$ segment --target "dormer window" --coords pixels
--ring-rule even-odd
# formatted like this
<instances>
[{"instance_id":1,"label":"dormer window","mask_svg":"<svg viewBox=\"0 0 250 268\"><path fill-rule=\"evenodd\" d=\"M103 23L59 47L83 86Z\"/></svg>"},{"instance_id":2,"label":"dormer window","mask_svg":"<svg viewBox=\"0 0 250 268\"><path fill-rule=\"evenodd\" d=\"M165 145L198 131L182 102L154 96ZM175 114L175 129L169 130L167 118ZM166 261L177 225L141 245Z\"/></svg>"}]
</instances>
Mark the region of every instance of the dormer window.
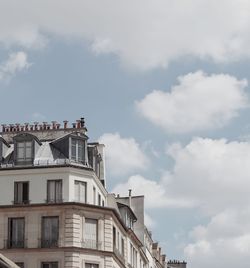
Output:
<instances>
[{"instance_id":1,"label":"dormer window","mask_svg":"<svg viewBox=\"0 0 250 268\"><path fill-rule=\"evenodd\" d=\"M32 162L33 157L32 156L32 141L23 141L21 142L17 142L17 155L16 153L17 159L16 157L17 163L23 162L25 163L29 162Z\"/></svg>"},{"instance_id":2,"label":"dormer window","mask_svg":"<svg viewBox=\"0 0 250 268\"><path fill-rule=\"evenodd\" d=\"M77 162L84 162L85 158L85 141L78 139L71 138L71 159Z\"/></svg>"},{"instance_id":3,"label":"dormer window","mask_svg":"<svg viewBox=\"0 0 250 268\"><path fill-rule=\"evenodd\" d=\"M14 142L14 154L15 164L20 165L29 165L33 163L36 153L41 144L39 140L34 136L28 133L23 133L18 135L13 138Z\"/></svg>"}]
</instances>

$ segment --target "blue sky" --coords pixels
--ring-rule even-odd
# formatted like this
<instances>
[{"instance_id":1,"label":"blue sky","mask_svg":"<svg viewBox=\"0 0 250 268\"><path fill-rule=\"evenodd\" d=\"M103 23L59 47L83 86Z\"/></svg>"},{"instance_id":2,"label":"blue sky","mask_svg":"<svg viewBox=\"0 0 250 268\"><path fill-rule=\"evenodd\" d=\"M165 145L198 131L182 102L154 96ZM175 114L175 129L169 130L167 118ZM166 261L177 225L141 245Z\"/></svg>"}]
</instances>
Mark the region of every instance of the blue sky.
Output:
<instances>
[{"instance_id":1,"label":"blue sky","mask_svg":"<svg viewBox=\"0 0 250 268\"><path fill-rule=\"evenodd\" d=\"M190 268L209 267L248 267L250 259L250 237L249 176L250 172L249 75L250 59L249 41L250 5L246 0L234 0L136 1L66 1L21 1L0 1L0 61L1 123L48 121L56 120L60 122L66 119L71 122L84 116L91 142L98 140L106 144L108 190L127 194L127 189L132 188L134 194L145 194L148 228L153 230L155 240L159 240L169 258L187 259Z\"/></svg>"}]
</instances>

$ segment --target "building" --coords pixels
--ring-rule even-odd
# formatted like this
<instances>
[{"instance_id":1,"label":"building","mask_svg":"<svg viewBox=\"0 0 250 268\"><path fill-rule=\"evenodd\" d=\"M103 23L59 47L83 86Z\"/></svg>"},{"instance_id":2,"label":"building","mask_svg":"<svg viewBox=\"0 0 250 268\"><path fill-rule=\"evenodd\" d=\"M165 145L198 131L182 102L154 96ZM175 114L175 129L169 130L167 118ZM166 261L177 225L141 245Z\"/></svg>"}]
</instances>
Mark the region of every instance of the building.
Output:
<instances>
[{"instance_id":1,"label":"building","mask_svg":"<svg viewBox=\"0 0 250 268\"><path fill-rule=\"evenodd\" d=\"M3 125L0 134L0 252L17 264L19 267L32 268L127 268L167 268L167 260L159 246L155 247L151 234L144 225L144 196L131 196L131 190L127 197L122 197L107 193L106 186L104 145L97 143L88 142L87 131L83 118L69 126L67 121L63 121L63 126L54 121L50 124L46 123Z\"/></svg>"}]
</instances>

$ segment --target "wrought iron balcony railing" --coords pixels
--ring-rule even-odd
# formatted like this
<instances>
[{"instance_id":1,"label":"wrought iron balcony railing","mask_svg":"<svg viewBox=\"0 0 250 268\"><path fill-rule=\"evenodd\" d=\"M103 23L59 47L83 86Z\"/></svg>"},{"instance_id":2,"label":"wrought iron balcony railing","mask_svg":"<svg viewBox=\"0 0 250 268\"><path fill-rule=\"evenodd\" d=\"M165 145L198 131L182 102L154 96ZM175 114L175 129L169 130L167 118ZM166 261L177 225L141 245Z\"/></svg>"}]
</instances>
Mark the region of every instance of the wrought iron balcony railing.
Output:
<instances>
[{"instance_id":1,"label":"wrought iron balcony railing","mask_svg":"<svg viewBox=\"0 0 250 268\"><path fill-rule=\"evenodd\" d=\"M39 247L42 248L56 248L60 246L59 239L39 239Z\"/></svg>"},{"instance_id":2,"label":"wrought iron balcony railing","mask_svg":"<svg viewBox=\"0 0 250 268\"><path fill-rule=\"evenodd\" d=\"M123 255L119 250L119 248L118 250L115 246L113 249L113 251L118 258L124 263L125 263L124 253Z\"/></svg>"},{"instance_id":3,"label":"wrought iron balcony railing","mask_svg":"<svg viewBox=\"0 0 250 268\"><path fill-rule=\"evenodd\" d=\"M12 201L13 205L26 205L30 204L30 200L16 200Z\"/></svg>"},{"instance_id":4,"label":"wrought iron balcony railing","mask_svg":"<svg viewBox=\"0 0 250 268\"><path fill-rule=\"evenodd\" d=\"M12 239L8 239L3 242L5 242L4 245L5 243L4 247L7 249L12 249L16 248L14 249L21 248L26 248L27 244L27 239L18 240Z\"/></svg>"},{"instance_id":5,"label":"wrought iron balcony railing","mask_svg":"<svg viewBox=\"0 0 250 268\"><path fill-rule=\"evenodd\" d=\"M92 249L101 250L102 242L94 240L86 239L84 239L81 244L82 244L82 247L85 248Z\"/></svg>"}]
</instances>

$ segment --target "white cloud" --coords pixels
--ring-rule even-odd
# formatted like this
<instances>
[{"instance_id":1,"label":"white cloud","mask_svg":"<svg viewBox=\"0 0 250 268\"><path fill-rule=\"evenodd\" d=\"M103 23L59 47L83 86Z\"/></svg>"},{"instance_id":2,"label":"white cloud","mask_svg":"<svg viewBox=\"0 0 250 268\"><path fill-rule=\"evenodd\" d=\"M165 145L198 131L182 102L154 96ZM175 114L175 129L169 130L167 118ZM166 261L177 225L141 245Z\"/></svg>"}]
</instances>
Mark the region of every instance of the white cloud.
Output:
<instances>
[{"instance_id":1,"label":"white cloud","mask_svg":"<svg viewBox=\"0 0 250 268\"><path fill-rule=\"evenodd\" d=\"M162 178L161 184L164 185L165 190L168 197L177 199L181 198L193 202L194 206L200 208L210 219L209 224L196 226L190 233L190 240L184 248L185 255L192 268L197 268L201 267L206 268L213 267L217 268L226 267L231 268L239 266L243 268L248 267L250 259L250 199L249 192L250 182L249 178L250 170L249 164L250 160L250 142L229 142L224 139L217 140L197 138L184 147L179 144L172 145L168 150L168 154L174 159L175 164L171 174Z\"/></svg>"},{"instance_id":2,"label":"white cloud","mask_svg":"<svg viewBox=\"0 0 250 268\"><path fill-rule=\"evenodd\" d=\"M129 178L127 182L118 184L115 187L112 191L113 192L126 196L129 189L132 189L132 195L145 195L145 202L146 208L150 208L177 207L190 207L191 203L185 200L172 198L169 198L163 184L160 183L153 180L147 179L140 175L134 175Z\"/></svg>"},{"instance_id":3,"label":"white cloud","mask_svg":"<svg viewBox=\"0 0 250 268\"><path fill-rule=\"evenodd\" d=\"M77 0L73 2L64 0L45 0L39 1L25 0L21 2L17 0L10 0L0 2L0 42L7 44L20 44L29 47L42 45L46 42L44 36L54 35L72 39L88 40L94 51L98 53L116 53L120 58L122 63L140 69L148 69L156 67L165 67L172 61L184 56L191 56L202 59L211 59L217 62L226 62L244 59L250 56L249 40L250 32L250 2L246 0L191 0L184 2L180 0L158 0L154 1L150 0L125 1L117 0L100 1L94 0Z\"/></svg>"},{"instance_id":4,"label":"white cloud","mask_svg":"<svg viewBox=\"0 0 250 268\"><path fill-rule=\"evenodd\" d=\"M145 201L146 209L163 208L195 208L196 214L199 212L208 219L208 223L196 226L192 230L189 235L188 241L180 241L186 257L189 266L193 268L206 268L213 267L217 268L226 267L230 268L239 267L245 268L249 267L250 255L250 196L249 194L250 182L249 176L250 172L250 142L245 142L233 141L229 142L224 139L217 140L200 138L194 138L190 143L185 146L178 144L174 144L168 148L167 154L174 160L174 165L171 171L164 173L159 181L149 180L139 175L131 176L126 183L121 183L112 190L123 195L127 194L127 189L132 189L132 194L145 194Z\"/></svg>"},{"instance_id":5,"label":"white cloud","mask_svg":"<svg viewBox=\"0 0 250 268\"><path fill-rule=\"evenodd\" d=\"M105 144L106 159L108 172L113 175L116 176L130 174L137 170L143 170L147 168L149 164L149 161L140 147L140 145L136 142L134 138L123 138L117 133L106 133L99 138L99 142Z\"/></svg>"},{"instance_id":6,"label":"white cloud","mask_svg":"<svg viewBox=\"0 0 250 268\"><path fill-rule=\"evenodd\" d=\"M0 81L2 80L9 81L16 73L21 71L30 67L31 64L28 62L27 58L27 54L21 51L19 52L10 54L9 57L6 62L2 63L0 66Z\"/></svg>"},{"instance_id":7,"label":"white cloud","mask_svg":"<svg viewBox=\"0 0 250 268\"><path fill-rule=\"evenodd\" d=\"M147 213L145 211L144 217L145 225L148 226L146 227L151 229L153 228L157 225L156 221Z\"/></svg>"},{"instance_id":8,"label":"white cloud","mask_svg":"<svg viewBox=\"0 0 250 268\"><path fill-rule=\"evenodd\" d=\"M172 146L168 149L168 154L174 159L175 163L173 170L169 175L162 179L162 183L164 184L170 196L185 198L203 209L206 213L211 214L217 213L229 207L237 208L241 208L250 203L250 197L247 190L250 186L249 173L250 175L250 143L246 142L240 142L236 141L228 142L224 139L218 140L196 138L184 147L177 144Z\"/></svg>"},{"instance_id":9,"label":"white cloud","mask_svg":"<svg viewBox=\"0 0 250 268\"><path fill-rule=\"evenodd\" d=\"M226 210L213 217L207 226L201 226L195 227L191 234L195 240L184 247L185 256L192 263L192 267L213 267L217 268L226 267L232 268L235 267L248 267L250 259L250 211Z\"/></svg>"},{"instance_id":10,"label":"white cloud","mask_svg":"<svg viewBox=\"0 0 250 268\"><path fill-rule=\"evenodd\" d=\"M232 118L236 117L241 109L245 108L248 104L248 99L244 90L247 85L247 80L238 80L233 76L222 74L215 74L209 76L201 71L197 71L178 78L179 84L171 88L171 92L165 92L156 90L149 94L142 100L136 103L137 111L153 123L168 132L178 133L182 133L219 128L229 123Z\"/></svg>"}]
</instances>

